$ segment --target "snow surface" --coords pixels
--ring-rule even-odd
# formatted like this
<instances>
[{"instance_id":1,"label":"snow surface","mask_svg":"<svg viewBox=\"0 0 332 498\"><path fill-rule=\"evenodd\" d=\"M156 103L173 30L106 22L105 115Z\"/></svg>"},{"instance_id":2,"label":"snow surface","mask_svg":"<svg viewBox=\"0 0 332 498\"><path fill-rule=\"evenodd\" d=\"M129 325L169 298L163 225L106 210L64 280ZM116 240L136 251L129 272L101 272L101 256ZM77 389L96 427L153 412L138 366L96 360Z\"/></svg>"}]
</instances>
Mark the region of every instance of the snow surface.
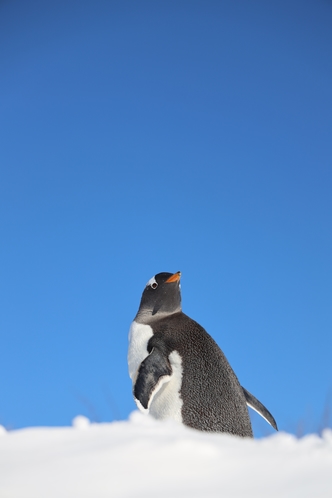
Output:
<instances>
[{"instance_id":1,"label":"snow surface","mask_svg":"<svg viewBox=\"0 0 332 498\"><path fill-rule=\"evenodd\" d=\"M30 428L8 432L0 430L0 498L66 498L133 497L138 498L235 497L248 498L253 497L332 498L332 431L327 429L322 438L312 435L299 439L289 434L281 433L259 440L243 439L229 435L201 433L173 423L158 421L134 411L128 421L92 425L84 416L75 417L73 427L51 428Z\"/></svg>"}]
</instances>

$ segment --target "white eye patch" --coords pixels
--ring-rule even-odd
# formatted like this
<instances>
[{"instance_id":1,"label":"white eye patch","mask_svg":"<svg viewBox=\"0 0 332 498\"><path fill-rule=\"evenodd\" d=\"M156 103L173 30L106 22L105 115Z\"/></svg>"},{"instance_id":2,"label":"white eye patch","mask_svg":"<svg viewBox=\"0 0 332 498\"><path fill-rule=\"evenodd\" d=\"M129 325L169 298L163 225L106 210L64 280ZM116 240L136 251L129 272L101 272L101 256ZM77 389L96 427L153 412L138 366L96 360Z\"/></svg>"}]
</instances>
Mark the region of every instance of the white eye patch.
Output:
<instances>
[{"instance_id":1,"label":"white eye patch","mask_svg":"<svg viewBox=\"0 0 332 498\"><path fill-rule=\"evenodd\" d=\"M152 286L152 284L154 284L158 285L155 279L155 276L153 276L148 282L146 285L146 287L148 286Z\"/></svg>"}]
</instances>

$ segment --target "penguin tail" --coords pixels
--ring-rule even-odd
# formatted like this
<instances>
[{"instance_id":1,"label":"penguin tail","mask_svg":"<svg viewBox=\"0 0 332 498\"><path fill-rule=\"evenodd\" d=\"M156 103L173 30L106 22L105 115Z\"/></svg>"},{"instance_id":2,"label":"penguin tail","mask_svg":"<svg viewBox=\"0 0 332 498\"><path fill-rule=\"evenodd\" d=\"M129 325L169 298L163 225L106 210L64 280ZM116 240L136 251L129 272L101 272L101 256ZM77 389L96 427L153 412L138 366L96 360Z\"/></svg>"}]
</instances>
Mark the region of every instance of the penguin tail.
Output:
<instances>
[{"instance_id":1,"label":"penguin tail","mask_svg":"<svg viewBox=\"0 0 332 498\"><path fill-rule=\"evenodd\" d=\"M278 431L277 423L272 415L262 403L248 391L244 388L242 387L246 400L247 405L255 411L265 419L274 429Z\"/></svg>"}]
</instances>

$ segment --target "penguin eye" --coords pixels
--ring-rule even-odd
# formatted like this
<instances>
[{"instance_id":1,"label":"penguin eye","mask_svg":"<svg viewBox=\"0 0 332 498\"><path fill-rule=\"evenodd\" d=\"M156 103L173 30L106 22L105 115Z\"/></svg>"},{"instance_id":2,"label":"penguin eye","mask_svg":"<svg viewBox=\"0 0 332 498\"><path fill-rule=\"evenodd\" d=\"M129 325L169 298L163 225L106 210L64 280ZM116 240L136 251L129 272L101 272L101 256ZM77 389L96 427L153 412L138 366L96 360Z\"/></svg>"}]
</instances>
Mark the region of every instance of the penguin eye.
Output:
<instances>
[{"instance_id":1,"label":"penguin eye","mask_svg":"<svg viewBox=\"0 0 332 498\"><path fill-rule=\"evenodd\" d=\"M151 285L152 290L153 289L156 289L158 287L158 283L157 282L153 282Z\"/></svg>"}]
</instances>

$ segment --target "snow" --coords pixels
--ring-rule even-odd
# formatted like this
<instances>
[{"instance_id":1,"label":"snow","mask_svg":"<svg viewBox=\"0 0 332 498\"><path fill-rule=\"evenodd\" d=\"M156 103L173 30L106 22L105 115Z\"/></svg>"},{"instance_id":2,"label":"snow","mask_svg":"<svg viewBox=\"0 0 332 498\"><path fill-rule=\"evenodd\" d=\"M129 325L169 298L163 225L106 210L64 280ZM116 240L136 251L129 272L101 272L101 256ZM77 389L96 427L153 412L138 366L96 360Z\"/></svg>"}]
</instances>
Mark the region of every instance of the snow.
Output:
<instances>
[{"instance_id":1,"label":"snow","mask_svg":"<svg viewBox=\"0 0 332 498\"><path fill-rule=\"evenodd\" d=\"M255 497L330 498L332 494L332 430L326 429L321 438L313 434L298 440L290 434L280 433L264 439L243 439L229 435L201 433L174 423L157 421L138 412L134 412L128 421L99 424L90 424L89 420L81 416L74 418L73 427L51 428L30 428L7 432L3 428L0 432L0 498L66 498L133 497L137 498L208 497L246 498Z\"/></svg>"}]
</instances>

